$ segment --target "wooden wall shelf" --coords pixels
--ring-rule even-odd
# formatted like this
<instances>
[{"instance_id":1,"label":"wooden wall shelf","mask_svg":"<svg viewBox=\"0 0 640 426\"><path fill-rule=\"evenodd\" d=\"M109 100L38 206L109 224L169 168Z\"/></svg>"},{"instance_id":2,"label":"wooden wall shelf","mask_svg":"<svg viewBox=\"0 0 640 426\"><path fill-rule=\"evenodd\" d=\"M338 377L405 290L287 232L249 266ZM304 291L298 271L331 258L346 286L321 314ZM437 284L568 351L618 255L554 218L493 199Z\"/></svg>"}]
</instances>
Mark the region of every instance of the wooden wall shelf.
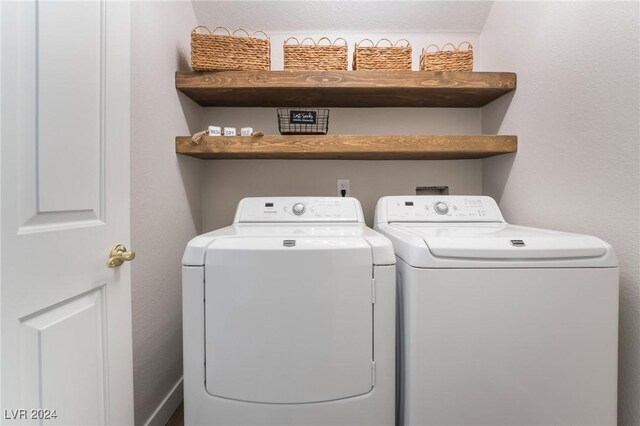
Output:
<instances>
[{"instance_id":1,"label":"wooden wall shelf","mask_svg":"<svg viewBox=\"0 0 640 426\"><path fill-rule=\"evenodd\" d=\"M260 137L204 137L202 144L194 144L189 136L176 138L176 153L204 159L340 159L363 160L390 160L411 159L415 160L434 159L475 159L516 152L517 148L517 136L489 135L337 135L315 136L290 136L267 135Z\"/></svg>"},{"instance_id":2,"label":"wooden wall shelf","mask_svg":"<svg viewBox=\"0 0 640 426\"><path fill-rule=\"evenodd\" d=\"M221 71L217 72L176 72L175 79L176 88L202 106L261 107L284 107L289 106L312 107L481 107L516 88L516 74L508 72L463 72L379 71Z\"/></svg>"}]
</instances>

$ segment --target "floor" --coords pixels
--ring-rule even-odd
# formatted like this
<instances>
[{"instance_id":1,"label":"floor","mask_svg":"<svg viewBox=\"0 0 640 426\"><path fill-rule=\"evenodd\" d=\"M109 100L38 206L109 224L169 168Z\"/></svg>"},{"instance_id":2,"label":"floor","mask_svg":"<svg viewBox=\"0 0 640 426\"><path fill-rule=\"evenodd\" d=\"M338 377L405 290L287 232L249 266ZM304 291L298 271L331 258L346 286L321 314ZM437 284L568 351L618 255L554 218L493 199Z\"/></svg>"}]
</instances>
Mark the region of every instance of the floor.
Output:
<instances>
[{"instance_id":1,"label":"floor","mask_svg":"<svg viewBox=\"0 0 640 426\"><path fill-rule=\"evenodd\" d=\"M184 405L182 402L165 425L167 426L184 426Z\"/></svg>"}]
</instances>

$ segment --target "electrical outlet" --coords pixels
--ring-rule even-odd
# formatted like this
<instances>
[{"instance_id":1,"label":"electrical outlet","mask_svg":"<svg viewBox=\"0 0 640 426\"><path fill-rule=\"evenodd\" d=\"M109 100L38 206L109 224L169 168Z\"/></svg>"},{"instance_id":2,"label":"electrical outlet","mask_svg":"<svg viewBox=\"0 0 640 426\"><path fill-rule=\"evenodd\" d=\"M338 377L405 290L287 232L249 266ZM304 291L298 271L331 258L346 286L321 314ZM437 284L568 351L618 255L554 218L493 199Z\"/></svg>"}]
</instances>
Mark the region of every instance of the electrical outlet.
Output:
<instances>
[{"instance_id":1,"label":"electrical outlet","mask_svg":"<svg viewBox=\"0 0 640 426\"><path fill-rule=\"evenodd\" d=\"M337 182L337 190L338 196L346 197L350 196L350 191L349 180L347 179L338 179Z\"/></svg>"}]
</instances>

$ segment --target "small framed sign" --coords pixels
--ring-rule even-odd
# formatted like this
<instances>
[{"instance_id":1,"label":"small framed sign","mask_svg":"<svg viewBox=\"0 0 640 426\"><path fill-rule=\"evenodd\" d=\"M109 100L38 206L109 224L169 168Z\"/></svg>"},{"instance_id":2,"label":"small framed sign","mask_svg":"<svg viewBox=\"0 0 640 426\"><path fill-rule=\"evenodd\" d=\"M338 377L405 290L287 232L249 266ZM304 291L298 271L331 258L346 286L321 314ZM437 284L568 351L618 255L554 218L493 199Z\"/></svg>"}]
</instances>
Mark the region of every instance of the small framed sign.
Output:
<instances>
[{"instance_id":1,"label":"small framed sign","mask_svg":"<svg viewBox=\"0 0 640 426\"><path fill-rule=\"evenodd\" d=\"M290 114L289 121L290 124L317 124L317 111L305 110L290 110Z\"/></svg>"}]
</instances>

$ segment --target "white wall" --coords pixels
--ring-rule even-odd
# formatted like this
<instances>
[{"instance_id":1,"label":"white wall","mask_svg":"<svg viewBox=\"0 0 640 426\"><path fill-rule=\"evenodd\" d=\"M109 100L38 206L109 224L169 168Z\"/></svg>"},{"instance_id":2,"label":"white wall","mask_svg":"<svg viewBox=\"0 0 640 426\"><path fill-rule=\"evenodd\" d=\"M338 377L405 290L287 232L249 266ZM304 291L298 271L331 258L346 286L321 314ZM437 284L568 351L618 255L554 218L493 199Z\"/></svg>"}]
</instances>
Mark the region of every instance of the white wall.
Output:
<instances>
[{"instance_id":1,"label":"white wall","mask_svg":"<svg viewBox=\"0 0 640 426\"><path fill-rule=\"evenodd\" d=\"M619 424L624 425L640 425L640 385L639 196L640 192L639 129L639 8L637 2L545 2L529 3L496 2L491 10L481 37L483 66L487 69L515 71L518 75L518 87L514 96L499 100L482 111L483 131L519 135L518 154L484 160L483 187L486 194L496 198L508 221L596 235L612 244L619 257L621 278L620 313Z\"/></svg>"},{"instance_id":2,"label":"white wall","mask_svg":"<svg viewBox=\"0 0 640 426\"><path fill-rule=\"evenodd\" d=\"M379 198L386 195L415 194L415 187L426 185L448 185L452 194L481 194L481 160L437 161L357 161L335 160L215 160L208 163L205 170L203 197L203 230L207 231L231 224L239 199L248 196L337 196L337 178L349 178L351 194L362 202L367 224L372 226L375 204Z\"/></svg>"},{"instance_id":3,"label":"white wall","mask_svg":"<svg viewBox=\"0 0 640 426\"><path fill-rule=\"evenodd\" d=\"M196 21L191 2L134 2L132 6L131 187L131 209L132 247L138 254L132 265L133 352L134 360L135 422L140 425L150 420L164 424L161 419L167 412L161 410L154 418L152 415L182 377L181 288L181 256L188 240L201 231L201 208L200 187L202 168L202 161L174 154L174 136L194 132L202 111L174 89L174 74L176 70L188 70L189 34ZM168 403L179 403L181 394ZM174 407L168 410L169 416L173 411Z\"/></svg>"},{"instance_id":4,"label":"white wall","mask_svg":"<svg viewBox=\"0 0 640 426\"><path fill-rule=\"evenodd\" d=\"M341 178L350 179L351 194L362 202L367 222L371 224L376 201L381 196L395 194L414 194L416 186L448 185L452 194L480 194L482 190L482 160L440 161L412 161L282 160L220 160L205 162L203 194L203 232L227 225L232 221L235 207L240 199L247 196L283 196L306 195L337 196L336 179ZM330 108L329 134L481 134L481 110L457 108L442 109L428 108ZM272 70L283 69L282 43L289 36L318 38L325 35L333 39L342 35L349 43L349 64L351 62L354 43L366 37L377 40L385 36L393 41L406 37L413 45L414 69L418 68L419 49L431 43L442 44L448 41L460 42L468 39L478 48L479 35L470 33L353 33L346 30L322 33L269 32L272 43ZM210 124L239 127L250 126L267 134L278 134L276 108L204 108L202 128ZM394 22L394 30L402 24ZM479 59L475 66L480 69Z\"/></svg>"},{"instance_id":5,"label":"white wall","mask_svg":"<svg viewBox=\"0 0 640 426\"><path fill-rule=\"evenodd\" d=\"M337 178L346 178L350 180L351 194L362 202L367 222L371 225L376 202L381 196L396 194L414 194L416 186L448 185L452 194L478 194L482 193L481 160L437 161L359 161L337 160L217 160L206 162L203 191L203 230L207 231L230 224L235 207L240 199L247 196L289 196L302 195L337 196ZM331 108L330 113L330 131L336 134L363 133L377 134L452 133L480 133L480 109L421 109L407 108L345 109ZM235 126L250 125L268 134L278 134L275 109L221 108L206 108L210 122Z\"/></svg>"}]
</instances>

